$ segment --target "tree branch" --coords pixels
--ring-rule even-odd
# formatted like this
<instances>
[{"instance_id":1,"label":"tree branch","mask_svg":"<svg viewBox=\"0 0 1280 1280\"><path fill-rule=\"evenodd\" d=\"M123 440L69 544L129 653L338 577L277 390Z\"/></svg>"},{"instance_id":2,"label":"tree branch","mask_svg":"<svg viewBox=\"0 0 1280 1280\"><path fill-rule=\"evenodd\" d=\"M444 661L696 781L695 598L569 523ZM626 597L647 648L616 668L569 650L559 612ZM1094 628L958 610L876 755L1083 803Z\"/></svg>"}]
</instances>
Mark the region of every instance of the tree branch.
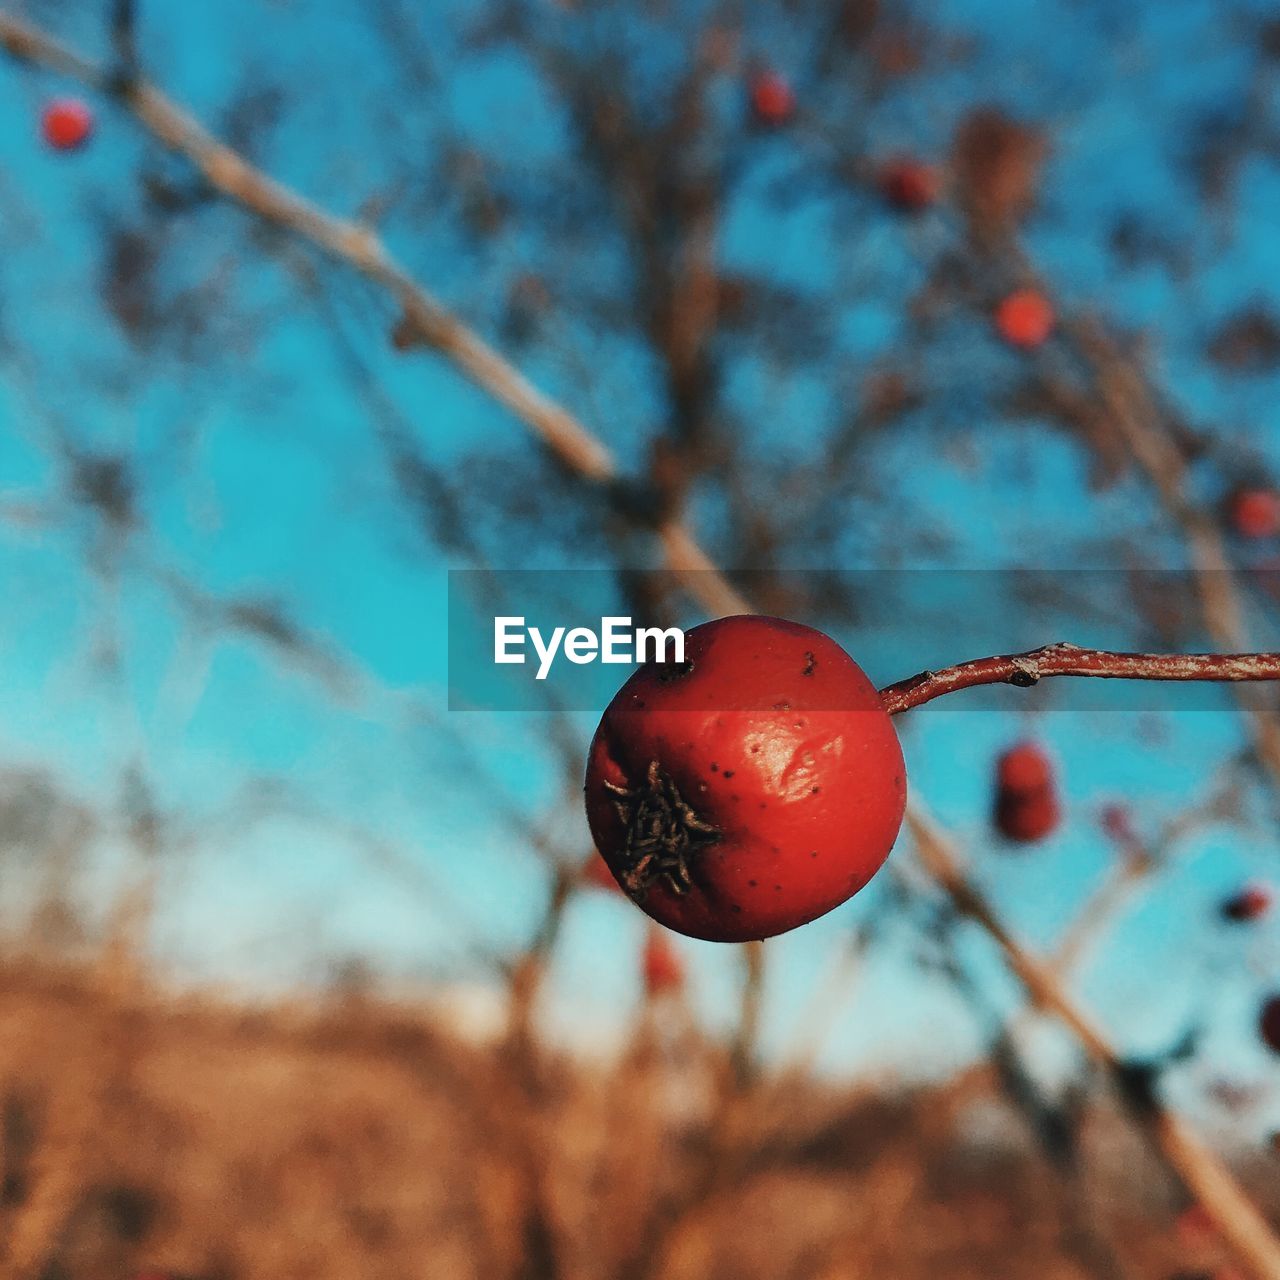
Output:
<instances>
[{"instance_id":1,"label":"tree branch","mask_svg":"<svg viewBox=\"0 0 1280 1280\"><path fill-rule=\"evenodd\" d=\"M566 409L530 382L518 369L447 309L396 260L373 229L359 222L334 216L263 172L210 133L201 123L145 79L122 79L68 48L43 30L0 11L0 46L19 62L57 71L113 98L167 148L191 162L217 192L265 222L300 239L350 267L384 290L403 312L399 330L407 341L433 350L450 360L466 377L510 410L565 467L586 481L614 492L620 479L615 458L603 441ZM742 598L713 564L685 526L674 522L657 529L658 538L690 593L713 612L749 612Z\"/></svg>"},{"instance_id":2,"label":"tree branch","mask_svg":"<svg viewBox=\"0 0 1280 1280\"><path fill-rule=\"evenodd\" d=\"M1000 947L1008 965L1036 1004L1052 1013L1073 1032L1090 1059L1108 1075L1131 1117L1192 1195L1202 1204L1239 1260L1246 1263L1261 1280L1280 1280L1280 1241L1219 1158L1198 1140L1180 1118L1164 1108L1146 1082L1138 1078L1112 1047L1103 1031L1072 999L1057 976L1011 934L988 899L966 873L953 849L917 804L907 817L919 858L959 911L981 926Z\"/></svg>"},{"instance_id":3,"label":"tree branch","mask_svg":"<svg viewBox=\"0 0 1280 1280\"><path fill-rule=\"evenodd\" d=\"M137 43L137 0L114 0L111 15L111 35L114 51L119 64L118 75L127 81L137 77L139 66Z\"/></svg>"},{"instance_id":4,"label":"tree branch","mask_svg":"<svg viewBox=\"0 0 1280 1280\"><path fill-rule=\"evenodd\" d=\"M1164 681L1205 681L1250 682L1280 680L1280 653L1228 654L1148 654L1096 650L1061 642L1023 653L976 659L937 671L927 671L889 685L879 692L886 709L893 716L950 693L978 686L1003 683L1030 688L1044 678L1065 676Z\"/></svg>"}]
</instances>

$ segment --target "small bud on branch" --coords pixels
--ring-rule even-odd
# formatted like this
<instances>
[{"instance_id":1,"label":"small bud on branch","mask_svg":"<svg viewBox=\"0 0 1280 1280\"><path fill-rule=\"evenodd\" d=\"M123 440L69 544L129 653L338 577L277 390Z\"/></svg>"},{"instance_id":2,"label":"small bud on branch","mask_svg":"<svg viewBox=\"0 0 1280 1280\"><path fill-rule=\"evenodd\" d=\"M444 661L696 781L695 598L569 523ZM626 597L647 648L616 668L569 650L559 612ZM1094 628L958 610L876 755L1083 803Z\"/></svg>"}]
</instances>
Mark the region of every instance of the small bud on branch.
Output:
<instances>
[{"instance_id":1,"label":"small bud on branch","mask_svg":"<svg viewBox=\"0 0 1280 1280\"><path fill-rule=\"evenodd\" d=\"M1240 682L1280 680L1280 653L1230 654L1149 654L1096 650L1061 641L1029 652L976 659L936 671L926 671L880 689L880 696L890 716L906 711L944 695L972 687L1003 683L1028 688L1044 678L1063 676L1170 681L1211 681Z\"/></svg>"}]
</instances>

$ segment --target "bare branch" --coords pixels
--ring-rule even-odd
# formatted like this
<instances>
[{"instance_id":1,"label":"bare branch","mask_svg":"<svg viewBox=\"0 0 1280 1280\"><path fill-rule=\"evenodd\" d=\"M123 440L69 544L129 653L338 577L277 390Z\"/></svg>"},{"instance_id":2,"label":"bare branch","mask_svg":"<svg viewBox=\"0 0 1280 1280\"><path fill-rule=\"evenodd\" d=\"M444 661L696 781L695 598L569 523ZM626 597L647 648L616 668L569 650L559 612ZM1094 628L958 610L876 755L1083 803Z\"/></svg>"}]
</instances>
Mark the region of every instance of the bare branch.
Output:
<instances>
[{"instance_id":1,"label":"bare branch","mask_svg":"<svg viewBox=\"0 0 1280 1280\"><path fill-rule=\"evenodd\" d=\"M978 686L1003 683L1023 687L1031 687L1044 678L1065 676L1164 681L1187 681L1260 682L1280 679L1280 653L1232 654L1147 654L1096 650L1061 642L1023 653L975 659L938 671L927 671L885 687L879 693L890 715L906 711L949 693Z\"/></svg>"},{"instance_id":2,"label":"bare branch","mask_svg":"<svg viewBox=\"0 0 1280 1280\"><path fill-rule=\"evenodd\" d=\"M1197 1139L1180 1120L1161 1105L1148 1078L1137 1075L1112 1047L1102 1030L1075 1004L1052 969L1029 953L1008 930L989 901L965 873L953 849L917 806L908 819L920 859L960 911L980 925L999 945L1011 970L1026 988L1032 999L1071 1029L1091 1060L1109 1076L1132 1116L1173 1171L1207 1211L1238 1258L1266 1280L1280 1279L1280 1242L1220 1159Z\"/></svg>"},{"instance_id":3,"label":"bare branch","mask_svg":"<svg viewBox=\"0 0 1280 1280\"><path fill-rule=\"evenodd\" d=\"M137 29L137 0L114 0L111 15L111 35L114 51L119 64L119 75L127 80L133 79L138 73Z\"/></svg>"},{"instance_id":4,"label":"bare branch","mask_svg":"<svg viewBox=\"0 0 1280 1280\"><path fill-rule=\"evenodd\" d=\"M165 147L191 161L216 191L265 222L303 240L382 287L402 311L399 333L405 344L426 346L449 359L474 383L512 411L566 467L586 481L609 488L619 480L616 461L606 445L565 408L538 389L490 345L456 317L402 267L370 227L332 215L266 174L211 134L202 124L148 81L138 79L124 83L45 32L0 11L0 46L20 62L52 69L111 96L134 115ZM741 599L684 526L666 526L659 535L673 566L693 595L712 611L743 611Z\"/></svg>"}]
</instances>

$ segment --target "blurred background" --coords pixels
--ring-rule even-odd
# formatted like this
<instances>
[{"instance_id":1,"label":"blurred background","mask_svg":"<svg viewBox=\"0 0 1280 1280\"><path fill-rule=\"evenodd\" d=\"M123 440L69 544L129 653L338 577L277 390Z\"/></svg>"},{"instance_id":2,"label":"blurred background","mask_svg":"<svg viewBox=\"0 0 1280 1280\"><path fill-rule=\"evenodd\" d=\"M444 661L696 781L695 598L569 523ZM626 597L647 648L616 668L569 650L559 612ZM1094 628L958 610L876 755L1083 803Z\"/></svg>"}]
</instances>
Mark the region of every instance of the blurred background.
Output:
<instances>
[{"instance_id":1,"label":"blurred background","mask_svg":"<svg viewBox=\"0 0 1280 1280\"><path fill-rule=\"evenodd\" d=\"M714 946L658 932L598 872L580 801L584 753L604 702L548 688L521 709L460 709L449 622L561 605L687 626L747 604L829 630L882 685L929 666L1056 641L1175 650L1276 648L1280 570L1280 18L1264 3L1163 3L646 0L225 0L216 6L97 0L6 0L0 13L0 735L0 1263L6 1276L582 1278L1172 1277L1264 1275L1280 1153L1280 929L1270 909L1280 777L1280 709L1268 692L1060 683L959 695L899 719L918 819L874 884L825 919L762 946ZM1260 1210L1256 1251L1179 1157L1172 1123ZM1011 804L1009 748L1043 780ZM1038 957L1052 993L1026 988L1028 957Z\"/></svg>"}]
</instances>

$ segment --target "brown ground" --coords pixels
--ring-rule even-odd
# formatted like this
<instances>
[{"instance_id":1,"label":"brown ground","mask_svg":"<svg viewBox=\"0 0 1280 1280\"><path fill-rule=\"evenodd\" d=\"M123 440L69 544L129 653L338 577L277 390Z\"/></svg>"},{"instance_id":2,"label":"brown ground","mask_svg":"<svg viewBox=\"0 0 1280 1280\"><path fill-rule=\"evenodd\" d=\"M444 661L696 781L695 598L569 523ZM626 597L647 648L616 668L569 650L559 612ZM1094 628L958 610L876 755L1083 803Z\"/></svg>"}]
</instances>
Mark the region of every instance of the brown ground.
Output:
<instances>
[{"instance_id":1,"label":"brown ground","mask_svg":"<svg viewBox=\"0 0 1280 1280\"><path fill-rule=\"evenodd\" d=\"M427 1013L356 999L246 1011L204 1000L169 998L74 971L0 965L0 1274L10 1278L111 1280L150 1266L196 1277L532 1280L858 1280L862 1277L1034 1277L1038 1280L1212 1273L1215 1243L1180 1241L1170 1225L1181 1205L1108 1109L1096 1106L1079 1122L1074 1156L1051 1162L1026 1119L982 1070L940 1089L894 1096L775 1081L735 1093L721 1053L697 1040L673 1009L655 1009L625 1061L607 1070L554 1061L512 1043L486 1049L461 1043ZM1260 1156L1249 1181L1274 1200L1275 1166Z\"/></svg>"}]
</instances>

